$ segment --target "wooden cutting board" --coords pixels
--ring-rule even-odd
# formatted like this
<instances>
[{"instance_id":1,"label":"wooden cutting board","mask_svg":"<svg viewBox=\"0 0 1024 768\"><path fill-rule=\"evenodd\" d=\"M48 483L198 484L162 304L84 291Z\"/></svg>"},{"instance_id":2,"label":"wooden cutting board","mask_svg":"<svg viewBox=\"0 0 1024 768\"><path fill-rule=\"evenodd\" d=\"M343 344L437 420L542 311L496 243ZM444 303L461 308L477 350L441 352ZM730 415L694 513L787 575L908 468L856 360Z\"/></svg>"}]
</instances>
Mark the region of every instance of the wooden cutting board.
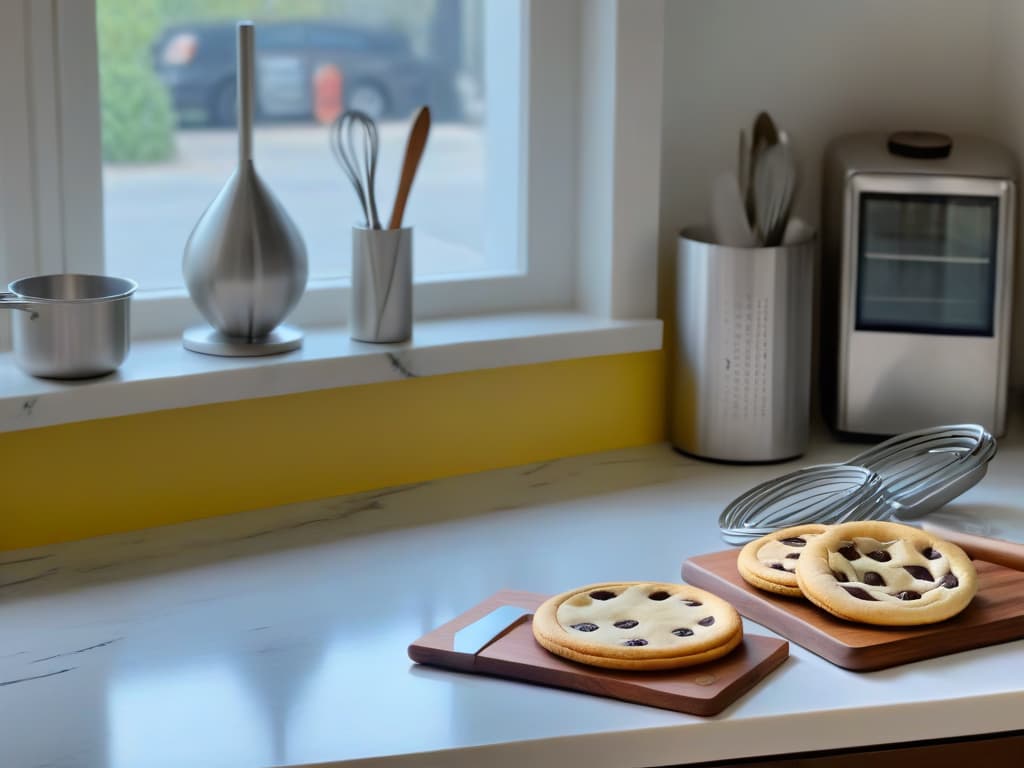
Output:
<instances>
[{"instance_id":1,"label":"wooden cutting board","mask_svg":"<svg viewBox=\"0 0 1024 768\"><path fill-rule=\"evenodd\" d=\"M1024 572L982 561L974 560L979 579L979 591L969 606L957 616L940 623L917 628L872 626L841 620L802 599L771 595L747 584L737 571L738 548L694 557L683 563L682 576L686 582L714 593L733 604L740 613L837 665L855 671L870 671L966 650L1024 638Z\"/></svg>"},{"instance_id":2,"label":"wooden cutting board","mask_svg":"<svg viewBox=\"0 0 1024 768\"><path fill-rule=\"evenodd\" d=\"M501 591L451 621L432 631L409 646L408 653L412 661L477 674L484 674L577 691L702 716L717 714L745 693L788 658L788 642L774 638L747 635L739 647L721 659L686 669L652 672L619 672L575 663L551 654L535 642L528 614L497 639L475 655L453 651L453 637L456 632L503 605L514 605L533 611L547 598L543 595L516 591Z\"/></svg>"}]
</instances>

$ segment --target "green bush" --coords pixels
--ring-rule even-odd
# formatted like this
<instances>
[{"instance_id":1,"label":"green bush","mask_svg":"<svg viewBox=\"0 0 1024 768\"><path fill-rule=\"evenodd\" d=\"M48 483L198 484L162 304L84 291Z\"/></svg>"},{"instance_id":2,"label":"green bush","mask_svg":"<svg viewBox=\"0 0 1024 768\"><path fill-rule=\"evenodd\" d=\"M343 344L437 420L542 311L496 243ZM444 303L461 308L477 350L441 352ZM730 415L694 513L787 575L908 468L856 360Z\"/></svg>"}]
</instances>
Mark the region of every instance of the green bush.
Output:
<instances>
[{"instance_id":1,"label":"green bush","mask_svg":"<svg viewBox=\"0 0 1024 768\"><path fill-rule=\"evenodd\" d=\"M137 0L129 4L123 0L98 0L97 11L103 159L108 162L158 162L170 159L174 153L173 135L175 120L168 93L152 69L150 47L161 26L156 0Z\"/></svg>"}]
</instances>

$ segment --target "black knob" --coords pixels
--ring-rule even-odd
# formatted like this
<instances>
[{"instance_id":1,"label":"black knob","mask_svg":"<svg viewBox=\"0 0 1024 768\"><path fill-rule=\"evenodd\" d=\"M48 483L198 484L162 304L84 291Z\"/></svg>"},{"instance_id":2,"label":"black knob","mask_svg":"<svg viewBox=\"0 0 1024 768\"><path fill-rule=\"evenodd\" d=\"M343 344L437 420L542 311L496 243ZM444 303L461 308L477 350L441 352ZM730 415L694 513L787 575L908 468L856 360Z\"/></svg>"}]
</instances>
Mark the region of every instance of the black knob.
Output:
<instances>
[{"instance_id":1,"label":"black knob","mask_svg":"<svg viewBox=\"0 0 1024 768\"><path fill-rule=\"evenodd\" d=\"M949 156L952 148L952 138L946 134L923 131L904 131L891 134L888 138L888 149L890 153L911 158L924 159L944 158Z\"/></svg>"}]
</instances>

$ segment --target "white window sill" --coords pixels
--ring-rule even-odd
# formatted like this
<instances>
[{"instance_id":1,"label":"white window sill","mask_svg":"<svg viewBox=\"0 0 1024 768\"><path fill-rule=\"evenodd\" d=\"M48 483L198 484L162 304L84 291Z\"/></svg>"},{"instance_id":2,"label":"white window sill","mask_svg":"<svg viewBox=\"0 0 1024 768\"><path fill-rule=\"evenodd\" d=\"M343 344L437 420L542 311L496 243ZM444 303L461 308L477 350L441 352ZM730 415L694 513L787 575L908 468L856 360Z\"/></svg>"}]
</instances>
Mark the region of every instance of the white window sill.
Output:
<instances>
[{"instance_id":1,"label":"white window sill","mask_svg":"<svg viewBox=\"0 0 1024 768\"><path fill-rule=\"evenodd\" d=\"M264 358L220 358L188 352L177 339L134 341L128 359L118 372L99 379L71 382L37 379L19 371L10 352L0 354L0 433L175 408L491 368L660 349L662 342L661 320L609 320L572 312L533 312L417 321L412 341L401 344L371 344L351 341L342 327L308 328L302 350Z\"/></svg>"}]
</instances>

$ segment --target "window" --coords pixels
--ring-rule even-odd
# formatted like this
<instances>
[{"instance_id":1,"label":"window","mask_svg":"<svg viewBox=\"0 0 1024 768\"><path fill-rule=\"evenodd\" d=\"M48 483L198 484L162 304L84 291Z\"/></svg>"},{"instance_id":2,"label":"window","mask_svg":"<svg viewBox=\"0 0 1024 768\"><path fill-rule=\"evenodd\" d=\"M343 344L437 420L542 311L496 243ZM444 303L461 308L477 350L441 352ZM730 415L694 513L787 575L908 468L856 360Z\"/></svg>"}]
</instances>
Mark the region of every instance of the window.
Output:
<instances>
[{"instance_id":1,"label":"window","mask_svg":"<svg viewBox=\"0 0 1024 768\"><path fill-rule=\"evenodd\" d=\"M256 22L256 161L258 170L295 220L307 243L312 281L348 277L350 225L362 219L358 203L330 152L326 124L337 114L332 99L370 114L380 125L380 163L377 187L380 210L388 210L395 191L410 117L421 103L432 105L432 137L407 214L416 227L417 276L487 273L516 265L485 261L483 240L485 187L484 114L470 104L471 94L484 92L482 67L467 52L482 49L484 6L480 0L380 4L375 2L320 3L322 13L310 15L309 6L281 0L233 0L216 4L165 0L96 0L104 162L103 166L105 265L110 272L135 278L143 291L183 288L180 255L191 228L232 171L235 158L235 20L248 17ZM318 76L329 69L340 74L341 81L319 81ZM138 120L140 98L151 119Z\"/></svg>"},{"instance_id":2,"label":"window","mask_svg":"<svg viewBox=\"0 0 1024 768\"><path fill-rule=\"evenodd\" d=\"M411 111L421 102L433 105L434 127L406 215L416 228L417 316L572 305L574 156L550 151L553 141L570 148L573 125L572 72L541 75L524 54L533 31L554 20L571 30L570 6L517 0L426 0L414 3L325 0L300 5L279 0L229 0L217 3L177 0L23 0L1 10L0 28L29 31L8 57L18 65L0 88L14 92L19 73L28 117L32 190L20 202L35 212L22 237L35 243L34 264L3 264L10 277L30 271L103 271L137 279L141 287L132 314L137 335L171 335L198 318L181 284L181 253L191 227L230 173L236 152L233 124L234 19L254 18L257 38L257 92L256 167L303 232L310 258L310 283L293 320L298 323L343 322L347 314L349 226L359 219L355 197L329 152L326 127L317 122L316 70L333 65L343 73L342 100L378 115L382 134L377 193L382 209L390 209ZM28 78L17 49L31 62ZM533 44L531 60L546 53ZM19 207L0 198L8 212ZM47 201L60 213L52 218Z\"/></svg>"}]
</instances>

